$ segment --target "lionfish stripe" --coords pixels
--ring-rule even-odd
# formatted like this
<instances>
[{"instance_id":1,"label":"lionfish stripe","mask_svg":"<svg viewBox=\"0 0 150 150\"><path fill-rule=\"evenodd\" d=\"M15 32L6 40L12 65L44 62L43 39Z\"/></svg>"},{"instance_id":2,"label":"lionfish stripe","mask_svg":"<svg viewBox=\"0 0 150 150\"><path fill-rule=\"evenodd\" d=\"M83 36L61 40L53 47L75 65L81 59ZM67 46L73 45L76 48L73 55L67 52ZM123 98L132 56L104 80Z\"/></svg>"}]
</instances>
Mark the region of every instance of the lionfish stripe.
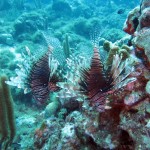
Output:
<instances>
[{"instance_id":1,"label":"lionfish stripe","mask_svg":"<svg viewBox=\"0 0 150 150\"><path fill-rule=\"evenodd\" d=\"M38 94L40 92L40 96L39 94L38 97L44 96L48 94L49 92L50 91L35 91L34 94ZM36 95L35 97L37 97Z\"/></svg>"}]
</instances>

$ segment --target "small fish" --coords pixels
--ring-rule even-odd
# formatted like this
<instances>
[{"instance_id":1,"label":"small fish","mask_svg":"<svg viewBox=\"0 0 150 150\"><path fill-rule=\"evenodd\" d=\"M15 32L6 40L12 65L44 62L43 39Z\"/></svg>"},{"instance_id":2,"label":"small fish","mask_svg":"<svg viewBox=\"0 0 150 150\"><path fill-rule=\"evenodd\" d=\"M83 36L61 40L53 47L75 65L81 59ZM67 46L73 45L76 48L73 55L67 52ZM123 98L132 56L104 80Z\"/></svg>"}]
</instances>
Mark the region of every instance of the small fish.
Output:
<instances>
[{"instance_id":1,"label":"small fish","mask_svg":"<svg viewBox=\"0 0 150 150\"><path fill-rule=\"evenodd\" d=\"M125 11L126 10L122 8L118 10L117 13L118 14L123 14Z\"/></svg>"}]
</instances>

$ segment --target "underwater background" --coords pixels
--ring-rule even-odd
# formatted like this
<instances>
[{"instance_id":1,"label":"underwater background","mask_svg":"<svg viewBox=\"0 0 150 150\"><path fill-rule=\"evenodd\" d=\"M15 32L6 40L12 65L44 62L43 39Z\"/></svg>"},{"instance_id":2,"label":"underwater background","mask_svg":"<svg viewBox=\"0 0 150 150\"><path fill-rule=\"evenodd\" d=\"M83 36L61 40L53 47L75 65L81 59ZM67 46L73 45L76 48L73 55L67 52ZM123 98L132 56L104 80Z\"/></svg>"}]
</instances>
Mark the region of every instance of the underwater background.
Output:
<instances>
[{"instance_id":1,"label":"underwater background","mask_svg":"<svg viewBox=\"0 0 150 150\"><path fill-rule=\"evenodd\" d=\"M0 0L0 150L150 150L150 0L72 0Z\"/></svg>"}]
</instances>

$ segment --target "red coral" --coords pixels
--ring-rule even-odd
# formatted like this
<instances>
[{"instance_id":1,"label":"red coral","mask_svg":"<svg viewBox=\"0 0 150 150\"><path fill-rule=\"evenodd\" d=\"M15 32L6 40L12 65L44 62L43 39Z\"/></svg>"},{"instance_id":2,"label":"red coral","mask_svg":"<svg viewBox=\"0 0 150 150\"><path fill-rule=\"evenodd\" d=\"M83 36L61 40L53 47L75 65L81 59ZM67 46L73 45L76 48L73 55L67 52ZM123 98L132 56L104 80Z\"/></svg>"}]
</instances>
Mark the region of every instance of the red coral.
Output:
<instances>
[{"instance_id":1,"label":"red coral","mask_svg":"<svg viewBox=\"0 0 150 150\"><path fill-rule=\"evenodd\" d=\"M131 35L133 35L136 30L137 27L139 22L138 23L139 12L139 8L136 8L134 9L129 13L128 18L127 18L123 28L123 30L127 33Z\"/></svg>"},{"instance_id":2,"label":"red coral","mask_svg":"<svg viewBox=\"0 0 150 150\"><path fill-rule=\"evenodd\" d=\"M36 130L34 136L34 147L40 149L42 148L48 139L50 135L49 132L49 130L46 124L44 123L43 123L41 128Z\"/></svg>"}]
</instances>

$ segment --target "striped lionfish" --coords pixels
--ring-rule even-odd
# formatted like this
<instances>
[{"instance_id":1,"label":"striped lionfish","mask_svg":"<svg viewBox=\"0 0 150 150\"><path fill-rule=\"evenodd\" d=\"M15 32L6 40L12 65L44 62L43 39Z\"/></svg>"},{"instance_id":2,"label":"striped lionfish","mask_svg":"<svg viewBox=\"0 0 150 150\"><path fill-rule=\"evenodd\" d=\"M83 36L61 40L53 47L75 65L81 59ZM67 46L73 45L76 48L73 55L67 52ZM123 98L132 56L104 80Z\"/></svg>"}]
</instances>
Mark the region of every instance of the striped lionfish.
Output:
<instances>
[{"instance_id":1,"label":"striped lionfish","mask_svg":"<svg viewBox=\"0 0 150 150\"><path fill-rule=\"evenodd\" d=\"M99 51L97 47L94 47L94 52L93 56L91 60L91 64L89 68L85 68L81 69L81 79L79 84L80 86L80 91L87 96L87 98L92 106L96 108L99 111L103 111L106 109L112 108L108 105L108 103L106 97L115 93L120 89L121 89L129 83L130 83L136 80L135 78L129 76L133 70L134 68L129 65L129 59L127 59L124 61L122 61L121 56L117 55L119 54L114 55L113 61L111 67L112 68L104 69L104 67L100 57Z\"/></svg>"},{"instance_id":2,"label":"striped lionfish","mask_svg":"<svg viewBox=\"0 0 150 150\"><path fill-rule=\"evenodd\" d=\"M52 49L50 46L47 52L43 54L40 58L36 59L36 62L34 59L35 56L31 56L31 55L30 51L28 47L26 47L27 56L25 55L23 55L24 59L23 58L22 64L19 64L20 69L16 69L17 77L14 77L10 78L10 81L5 82L10 85L16 86L23 89L25 94L29 92L31 92L33 96L34 99L40 104L42 104L46 102L46 100L48 100L50 91L51 92L58 91L59 89L59 87L55 84L59 81L61 81L61 79L59 75L57 73L58 61L53 58L52 55Z\"/></svg>"},{"instance_id":3,"label":"striped lionfish","mask_svg":"<svg viewBox=\"0 0 150 150\"><path fill-rule=\"evenodd\" d=\"M51 55L52 51L51 53L52 48L51 50L50 46L48 52L43 55L38 61L33 64L30 74L29 79L29 83L34 99L41 103L45 102L47 100L49 96L49 92L59 91L59 87L55 84L59 81L60 81L60 77L57 75L55 71L57 70L57 61L53 59ZM53 67L52 64L54 65ZM51 62L53 61L53 63ZM55 69L52 69L53 68Z\"/></svg>"},{"instance_id":4,"label":"striped lionfish","mask_svg":"<svg viewBox=\"0 0 150 150\"><path fill-rule=\"evenodd\" d=\"M134 69L130 64L133 62L128 59L124 61L123 61L121 56L117 55L119 54L114 55L113 61L111 66L106 69L105 68L102 61L101 60L99 50L97 47L94 47L93 52L93 57L91 58L91 62L85 58L83 57L78 56L71 58L67 59L67 65L69 68L69 72L66 73L64 82L57 83L57 84L61 89L58 93L59 97L61 98L65 98L76 97L76 99L81 100L86 99L90 102L91 106L95 108L99 111L103 111L106 109L110 108L107 98L108 95L112 95L115 94L123 89L127 84L132 82L136 80L135 78L129 76L133 70Z\"/></svg>"}]
</instances>

